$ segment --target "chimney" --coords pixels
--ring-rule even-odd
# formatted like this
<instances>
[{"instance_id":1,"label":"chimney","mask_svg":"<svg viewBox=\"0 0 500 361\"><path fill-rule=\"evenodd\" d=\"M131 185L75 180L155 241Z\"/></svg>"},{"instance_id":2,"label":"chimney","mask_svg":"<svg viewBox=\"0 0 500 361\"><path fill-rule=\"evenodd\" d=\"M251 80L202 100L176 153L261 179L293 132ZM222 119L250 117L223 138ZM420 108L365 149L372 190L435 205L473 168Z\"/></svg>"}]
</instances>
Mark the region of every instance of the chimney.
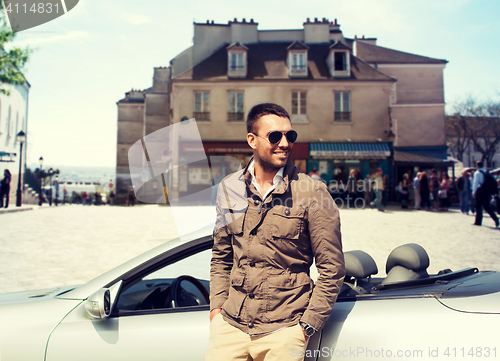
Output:
<instances>
[{"instance_id":1,"label":"chimney","mask_svg":"<svg viewBox=\"0 0 500 361\"><path fill-rule=\"evenodd\" d=\"M317 19L319 18L314 18L314 22L311 22L308 17L307 20L304 24L304 39L305 43L326 43L330 41L329 30L330 32L330 24L328 20L324 17L321 21Z\"/></svg>"}]
</instances>

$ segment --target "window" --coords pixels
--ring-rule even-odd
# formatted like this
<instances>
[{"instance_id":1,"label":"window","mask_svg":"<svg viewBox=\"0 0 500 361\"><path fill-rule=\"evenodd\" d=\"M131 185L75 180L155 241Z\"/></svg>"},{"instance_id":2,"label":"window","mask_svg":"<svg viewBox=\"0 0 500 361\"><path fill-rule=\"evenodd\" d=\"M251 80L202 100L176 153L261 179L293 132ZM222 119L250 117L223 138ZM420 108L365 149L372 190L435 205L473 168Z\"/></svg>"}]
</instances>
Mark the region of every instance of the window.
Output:
<instances>
[{"instance_id":1,"label":"window","mask_svg":"<svg viewBox=\"0 0 500 361\"><path fill-rule=\"evenodd\" d=\"M231 56L231 66L230 70L233 71L242 71L244 70L243 57L243 53L232 53Z\"/></svg>"},{"instance_id":2,"label":"window","mask_svg":"<svg viewBox=\"0 0 500 361\"><path fill-rule=\"evenodd\" d=\"M303 53L293 53L292 56L292 73L302 73L306 71L305 58L305 54Z\"/></svg>"},{"instance_id":3,"label":"window","mask_svg":"<svg viewBox=\"0 0 500 361\"><path fill-rule=\"evenodd\" d=\"M229 92L228 97L228 121L244 121L244 92Z\"/></svg>"},{"instance_id":4,"label":"window","mask_svg":"<svg viewBox=\"0 0 500 361\"><path fill-rule=\"evenodd\" d=\"M242 44L237 42L227 47L228 54L227 52L227 72L228 77L233 78L245 78L247 74L247 59L248 48Z\"/></svg>"},{"instance_id":5,"label":"window","mask_svg":"<svg viewBox=\"0 0 500 361\"><path fill-rule=\"evenodd\" d=\"M334 121L343 122L350 122L351 120L350 93L346 92L335 92L334 95L335 110L334 117Z\"/></svg>"},{"instance_id":6,"label":"window","mask_svg":"<svg viewBox=\"0 0 500 361\"><path fill-rule=\"evenodd\" d=\"M195 92L193 117L198 121L210 121L210 106L209 108L210 92Z\"/></svg>"},{"instance_id":7,"label":"window","mask_svg":"<svg viewBox=\"0 0 500 361\"><path fill-rule=\"evenodd\" d=\"M305 92L292 92L292 115L306 115L307 113L307 106L306 97L307 93Z\"/></svg>"},{"instance_id":8,"label":"window","mask_svg":"<svg viewBox=\"0 0 500 361\"><path fill-rule=\"evenodd\" d=\"M345 52L335 52L334 55L334 70L337 71L346 71L347 69L347 61L346 57L347 53Z\"/></svg>"}]
</instances>

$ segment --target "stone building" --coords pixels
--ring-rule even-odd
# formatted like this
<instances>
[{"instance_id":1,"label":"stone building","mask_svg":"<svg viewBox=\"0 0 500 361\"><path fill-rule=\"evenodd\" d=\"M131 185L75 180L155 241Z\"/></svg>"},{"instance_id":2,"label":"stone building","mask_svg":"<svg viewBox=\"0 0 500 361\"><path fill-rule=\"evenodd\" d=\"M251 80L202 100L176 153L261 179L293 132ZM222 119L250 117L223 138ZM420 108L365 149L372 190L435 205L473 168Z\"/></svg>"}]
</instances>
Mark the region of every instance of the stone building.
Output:
<instances>
[{"instance_id":1,"label":"stone building","mask_svg":"<svg viewBox=\"0 0 500 361\"><path fill-rule=\"evenodd\" d=\"M186 119L196 118L206 153L209 157L227 155L238 158L245 165L252 153L246 142L245 116L254 105L264 102L273 102L282 105L291 115L293 127L300 134L291 156L296 165L306 173L316 165L325 180L345 181L350 171L355 169L362 179L376 167L382 167L385 174L389 174L393 185L404 172L441 164L446 157L443 79L443 70L447 61L407 53L378 46L376 38L355 37L345 38L336 20L331 22L324 18L305 21L301 29L273 30L259 30L257 22L235 19L225 24L216 24L212 21L194 24L193 45L175 57L168 68L161 68L162 77L155 75L153 88L142 91L130 91L118 104L118 174L125 174L127 146L156 129ZM166 106L156 118L155 127L148 126L148 99L154 94L158 102ZM157 77L163 83L162 93L154 92ZM212 164L213 168L224 169L223 165Z\"/></svg>"}]
</instances>

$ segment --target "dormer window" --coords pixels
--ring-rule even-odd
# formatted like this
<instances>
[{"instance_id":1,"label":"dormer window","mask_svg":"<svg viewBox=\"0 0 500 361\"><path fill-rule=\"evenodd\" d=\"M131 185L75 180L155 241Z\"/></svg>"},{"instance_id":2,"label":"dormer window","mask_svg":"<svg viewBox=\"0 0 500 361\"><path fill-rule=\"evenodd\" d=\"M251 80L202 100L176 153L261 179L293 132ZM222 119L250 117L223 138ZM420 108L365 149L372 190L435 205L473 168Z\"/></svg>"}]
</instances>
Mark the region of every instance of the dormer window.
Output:
<instances>
[{"instance_id":1,"label":"dormer window","mask_svg":"<svg viewBox=\"0 0 500 361\"><path fill-rule=\"evenodd\" d=\"M288 50L287 63L289 70L289 77L306 77L308 73L307 60L307 56L309 47L299 41L295 41L286 49Z\"/></svg>"},{"instance_id":2,"label":"dormer window","mask_svg":"<svg viewBox=\"0 0 500 361\"><path fill-rule=\"evenodd\" d=\"M350 77L350 57L351 49L346 45L339 41L338 41L330 46L330 51L328 59L328 66L330 70L331 76L335 78L341 78Z\"/></svg>"},{"instance_id":3,"label":"dormer window","mask_svg":"<svg viewBox=\"0 0 500 361\"><path fill-rule=\"evenodd\" d=\"M247 75L247 58L248 48L238 42L231 45L227 48L228 54L228 77L235 78L245 78Z\"/></svg>"},{"instance_id":4,"label":"dormer window","mask_svg":"<svg viewBox=\"0 0 500 361\"><path fill-rule=\"evenodd\" d=\"M243 69L243 53L232 53L231 56L231 61L230 70L231 72L235 72L242 71Z\"/></svg>"}]
</instances>

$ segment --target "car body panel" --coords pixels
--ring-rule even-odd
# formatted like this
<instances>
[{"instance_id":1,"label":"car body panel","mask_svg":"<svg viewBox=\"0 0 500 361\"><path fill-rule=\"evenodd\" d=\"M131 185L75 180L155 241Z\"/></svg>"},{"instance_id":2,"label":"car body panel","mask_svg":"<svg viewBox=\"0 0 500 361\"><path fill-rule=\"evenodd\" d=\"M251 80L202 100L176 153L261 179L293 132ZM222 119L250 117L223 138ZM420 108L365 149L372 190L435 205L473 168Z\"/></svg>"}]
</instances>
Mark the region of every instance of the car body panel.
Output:
<instances>
[{"instance_id":1,"label":"car body panel","mask_svg":"<svg viewBox=\"0 0 500 361\"><path fill-rule=\"evenodd\" d=\"M150 361L179 360L204 360L209 334L209 307L204 307L197 311L184 312L180 311L163 313L147 312L141 315L113 317L103 320L91 320L86 316L83 305L80 305L55 329L51 336L47 352L47 361L65 361L69 359L73 361L104 360L114 359L122 361L129 361L146 360Z\"/></svg>"},{"instance_id":2,"label":"car body panel","mask_svg":"<svg viewBox=\"0 0 500 361\"><path fill-rule=\"evenodd\" d=\"M323 331L318 360L342 359L371 360L379 358L392 359L408 358L429 359L436 359L434 351L438 349L439 359L446 358L444 354L445 350L455 348L488 347L492 349L498 346L498 338L496 332L492 332L495 328L500 318L495 315L470 314L455 311L443 306L435 297L431 296L421 298L372 300L352 302L339 302L335 304L334 310ZM404 351L399 357L397 351Z\"/></svg>"},{"instance_id":3,"label":"car body panel","mask_svg":"<svg viewBox=\"0 0 500 361\"><path fill-rule=\"evenodd\" d=\"M0 305L0 360L44 360L45 351L49 336L52 331L57 325L68 313L82 302L81 300L61 300L52 298L43 298L26 302L16 303L7 303Z\"/></svg>"}]
</instances>

